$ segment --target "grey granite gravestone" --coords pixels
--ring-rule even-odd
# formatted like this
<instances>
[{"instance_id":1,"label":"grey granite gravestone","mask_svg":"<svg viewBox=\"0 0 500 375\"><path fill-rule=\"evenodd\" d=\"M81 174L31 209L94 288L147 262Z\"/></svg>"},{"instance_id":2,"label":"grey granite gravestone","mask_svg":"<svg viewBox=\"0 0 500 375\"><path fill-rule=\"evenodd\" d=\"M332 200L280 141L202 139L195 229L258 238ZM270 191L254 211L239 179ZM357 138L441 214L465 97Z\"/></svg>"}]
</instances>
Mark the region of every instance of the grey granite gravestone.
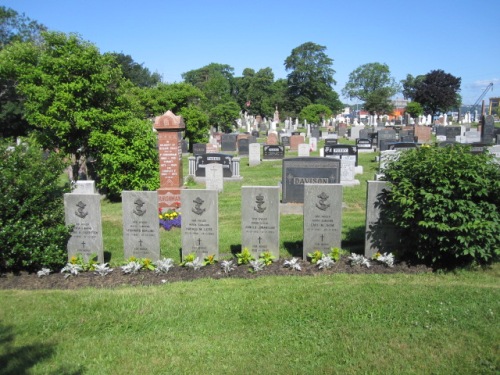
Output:
<instances>
[{"instance_id":1,"label":"grey granite gravestone","mask_svg":"<svg viewBox=\"0 0 500 375\"><path fill-rule=\"evenodd\" d=\"M342 198L343 196L342 185L338 184L304 184L304 191L303 222L303 259L307 259L307 254L318 250L326 254L330 252L333 247L341 248L342 224Z\"/></svg>"},{"instance_id":2,"label":"grey granite gravestone","mask_svg":"<svg viewBox=\"0 0 500 375\"><path fill-rule=\"evenodd\" d=\"M261 161L260 159L260 155L261 145L258 143L251 143L249 146L249 166L254 166L259 165Z\"/></svg>"},{"instance_id":3,"label":"grey granite gravestone","mask_svg":"<svg viewBox=\"0 0 500 375\"><path fill-rule=\"evenodd\" d=\"M205 144L199 143L195 143L193 146L193 154L194 156L206 154L207 152L207 145Z\"/></svg>"},{"instance_id":4,"label":"grey granite gravestone","mask_svg":"<svg viewBox=\"0 0 500 375\"><path fill-rule=\"evenodd\" d=\"M72 193L77 194L96 194L97 192L95 188L95 181L91 180L80 180L76 181L73 188Z\"/></svg>"},{"instance_id":5,"label":"grey granite gravestone","mask_svg":"<svg viewBox=\"0 0 500 375\"><path fill-rule=\"evenodd\" d=\"M207 165L205 169L205 181L207 190L216 190L219 192L223 192L223 164L213 163Z\"/></svg>"},{"instance_id":6,"label":"grey granite gravestone","mask_svg":"<svg viewBox=\"0 0 500 375\"><path fill-rule=\"evenodd\" d=\"M122 191L122 198L123 228L124 254L126 260L133 256L137 258L147 258L155 261L160 258L159 224L158 213L158 195L156 191Z\"/></svg>"},{"instance_id":7,"label":"grey granite gravestone","mask_svg":"<svg viewBox=\"0 0 500 375\"><path fill-rule=\"evenodd\" d=\"M337 159L320 157L302 157L300 158L291 158L283 159L282 174L282 203L304 203L304 183L325 184L340 183L341 160Z\"/></svg>"},{"instance_id":8,"label":"grey granite gravestone","mask_svg":"<svg viewBox=\"0 0 500 375\"><path fill-rule=\"evenodd\" d=\"M237 134L222 134L221 139L221 151L236 151Z\"/></svg>"},{"instance_id":9,"label":"grey granite gravestone","mask_svg":"<svg viewBox=\"0 0 500 375\"><path fill-rule=\"evenodd\" d=\"M378 145L377 143L377 148L381 149L381 144L380 144L382 140L387 141L384 143L388 143L395 142L397 139L397 134L395 130L393 129L382 129L377 132L377 139Z\"/></svg>"},{"instance_id":10,"label":"grey granite gravestone","mask_svg":"<svg viewBox=\"0 0 500 375\"><path fill-rule=\"evenodd\" d=\"M245 139L239 139L237 143L238 145L238 154L241 156L250 154L249 153L249 139L247 138Z\"/></svg>"},{"instance_id":11,"label":"grey granite gravestone","mask_svg":"<svg viewBox=\"0 0 500 375\"><path fill-rule=\"evenodd\" d=\"M397 249L397 240L394 226L385 224L386 225L380 225L381 213L381 209L379 205L380 201L380 194L385 190L390 190L386 181L367 181L366 217L365 225L365 243L364 256L367 258L371 258L375 253L379 252L383 253L385 252L390 253Z\"/></svg>"},{"instance_id":12,"label":"grey granite gravestone","mask_svg":"<svg viewBox=\"0 0 500 375\"><path fill-rule=\"evenodd\" d=\"M98 194L80 194L70 193L64 195L65 221L65 225L73 225L73 229L67 245L68 253L68 259L75 255L81 254L85 262L88 262L92 256L97 256L99 263L104 263L102 230L101 207L101 196Z\"/></svg>"},{"instance_id":13,"label":"grey granite gravestone","mask_svg":"<svg viewBox=\"0 0 500 375\"><path fill-rule=\"evenodd\" d=\"M495 129L494 116L490 115L488 115L483 117L482 121L481 134L481 142L491 144L494 142L495 136Z\"/></svg>"},{"instance_id":14,"label":"grey granite gravestone","mask_svg":"<svg viewBox=\"0 0 500 375\"><path fill-rule=\"evenodd\" d=\"M194 254L202 260L209 255L213 255L218 259L219 251L218 220L218 192L214 190L189 189L191 190L181 190L182 224L181 228L182 242L182 256L183 260L188 254Z\"/></svg>"},{"instance_id":15,"label":"grey granite gravestone","mask_svg":"<svg viewBox=\"0 0 500 375\"><path fill-rule=\"evenodd\" d=\"M279 187L255 186L242 186L242 249L247 247L256 260L264 252L269 252L274 256L276 261L279 257L280 230Z\"/></svg>"}]
</instances>

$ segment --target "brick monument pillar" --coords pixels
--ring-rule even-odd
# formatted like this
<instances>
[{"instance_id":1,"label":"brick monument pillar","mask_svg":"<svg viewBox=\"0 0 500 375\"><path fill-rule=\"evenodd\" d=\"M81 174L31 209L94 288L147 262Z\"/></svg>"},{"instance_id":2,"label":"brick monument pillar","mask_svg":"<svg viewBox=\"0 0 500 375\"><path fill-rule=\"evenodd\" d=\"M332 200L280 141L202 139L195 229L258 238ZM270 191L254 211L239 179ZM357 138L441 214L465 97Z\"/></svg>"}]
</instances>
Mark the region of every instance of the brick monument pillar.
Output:
<instances>
[{"instance_id":1,"label":"brick monument pillar","mask_svg":"<svg viewBox=\"0 0 500 375\"><path fill-rule=\"evenodd\" d=\"M180 207L180 194L183 184L182 149L181 140L181 132L185 129L185 125L181 116L174 115L171 111L167 111L166 113L155 118L155 122L154 127L157 131L159 154L160 180L160 189L158 189L158 205L161 210Z\"/></svg>"}]
</instances>

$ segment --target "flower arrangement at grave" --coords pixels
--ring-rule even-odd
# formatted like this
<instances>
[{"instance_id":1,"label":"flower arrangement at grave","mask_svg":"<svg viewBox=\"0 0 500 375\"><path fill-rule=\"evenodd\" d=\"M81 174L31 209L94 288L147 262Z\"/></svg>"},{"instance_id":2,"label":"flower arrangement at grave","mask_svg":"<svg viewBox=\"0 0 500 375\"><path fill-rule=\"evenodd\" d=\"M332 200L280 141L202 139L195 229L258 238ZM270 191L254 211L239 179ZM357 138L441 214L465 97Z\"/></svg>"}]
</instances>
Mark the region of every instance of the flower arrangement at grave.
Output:
<instances>
[{"instance_id":1,"label":"flower arrangement at grave","mask_svg":"<svg viewBox=\"0 0 500 375\"><path fill-rule=\"evenodd\" d=\"M172 227L176 227L180 228L181 226L181 214L175 209L167 209L169 210L162 212L160 208L159 211L159 220L160 226L161 226L166 230L171 230Z\"/></svg>"}]
</instances>

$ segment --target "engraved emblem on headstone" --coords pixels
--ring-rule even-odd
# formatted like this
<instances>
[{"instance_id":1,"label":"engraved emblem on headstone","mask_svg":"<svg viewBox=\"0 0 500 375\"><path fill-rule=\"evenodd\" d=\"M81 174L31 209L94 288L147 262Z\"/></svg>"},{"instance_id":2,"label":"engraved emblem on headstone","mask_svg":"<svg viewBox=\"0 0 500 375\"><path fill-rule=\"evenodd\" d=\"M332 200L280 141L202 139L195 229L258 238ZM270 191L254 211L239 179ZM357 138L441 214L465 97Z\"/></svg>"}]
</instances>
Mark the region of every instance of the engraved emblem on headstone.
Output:
<instances>
[{"instance_id":1,"label":"engraved emblem on headstone","mask_svg":"<svg viewBox=\"0 0 500 375\"><path fill-rule=\"evenodd\" d=\"M193 209L192 207L192 212L198 215L200 215L204 213L206 209L202 209L201 206L204 202L200 197L198 197L192 202L195 203L195 207Z\"/></svg>"},{"instance_id":2,"label":"engraved emblem on headstone","mask_svg":"<svg viewBox=\"0 0 500 375\"><path fill-rule=\"evenodd\" d=\"M142 209L142 208L145 203L139 198L134 201L135 207L133 211L133 213L139 216L143 216L146 212L146 209Z\"/></svg>"},{"instance_id":3,"label":"engraved emblem on headstone","mask_svg":"<svg viewBox=\"0 0 500 375\"><path fill-rule=\"evenodd\" d=\"M321 194L317 196L319 198L319 202L317 204L316 202L316 207L321 210L324 211L331 206L329 205L331 204L325 204L326 200L330 197L324 192L321 193Z\"/></svg>"},{"instance_id":4,"label":"engraved emblem on headstone","mask_svg":"<svg viewBox=\"0 0 500 375\"><path fill-rule=\"evenodd\" d=\"M88 214L88 212L85 212L84 209L86 206L86 204L81 201L79 201L76 206L78 207L77 211L75 211L76 216L80 217L81 218L85 218Z\"/></svg>"},{"instance_id":5,"label":"engraved emblem on headstone","mask_svg":"<svg viewBox=\"0 0 500 375\"><path fill-rule=\"evenodd\" d=\"M264 202L264 198L260 193L258 196L257 194L256 201L257 207L254 207L254 210L259 213L263 213L266 209L267 208L261 206L266 202Z\"/></svg>"}]
</instances>

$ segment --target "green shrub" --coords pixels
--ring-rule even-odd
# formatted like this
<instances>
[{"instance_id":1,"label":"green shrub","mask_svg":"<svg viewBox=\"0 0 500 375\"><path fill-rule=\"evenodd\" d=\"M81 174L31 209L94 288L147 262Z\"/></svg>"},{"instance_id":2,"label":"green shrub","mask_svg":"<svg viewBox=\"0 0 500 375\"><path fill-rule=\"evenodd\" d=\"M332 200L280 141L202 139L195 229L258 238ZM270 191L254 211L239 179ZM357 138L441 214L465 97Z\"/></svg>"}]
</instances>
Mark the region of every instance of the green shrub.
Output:
<instances>
[{"instance_id":1,"label":"green shrub","mask_svg":"<svg viewBox=\"0 0 500 375\"><path fill-rule=\"evenodd\" d=\"M398 255L409 260L423 261L434 266L446 268L486 263L495 260L500 253L500 167L493 162L489 154L471 154L469 146L456 145L452 147L425 147L403 153L398 161L391 163L385 171L385 177L392 190L384 192L381 216L400 231L400 250Z\"/></svg>"},{"instance_id":2,"label":"green shrub","mask_svg":"<svg viewBox=\"0 0 500 375\"><path fill-rule=\"evenodd\" d=\"M70 231L64 224L64 214L63 193L69 191L69 185L64 187L58 182L65 165L59 156L54 153L43 153L35 143L30 141L27 145L10 148L3 140L0 144L0 184L3 198L0 202L0 272L11 271L17 272L21 270L36 271L43 267L54 268L62 267L67 261L67 243Z\"/></svg>"}]
</instances>

